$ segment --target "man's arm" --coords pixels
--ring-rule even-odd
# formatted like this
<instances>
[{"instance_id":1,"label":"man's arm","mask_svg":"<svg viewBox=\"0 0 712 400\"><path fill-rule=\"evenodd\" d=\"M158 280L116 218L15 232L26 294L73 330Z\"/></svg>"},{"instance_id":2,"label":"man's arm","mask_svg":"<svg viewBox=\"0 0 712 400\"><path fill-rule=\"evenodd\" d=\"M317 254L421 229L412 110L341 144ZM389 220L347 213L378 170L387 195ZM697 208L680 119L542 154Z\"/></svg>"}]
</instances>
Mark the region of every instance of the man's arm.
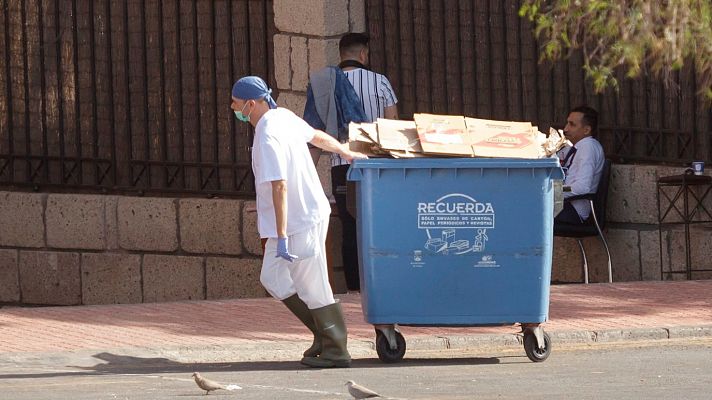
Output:
<instances>
[{"instance_id":1,"label":"man's arm","mask_svg":"<svg viewBox=\"0 0 712 400\"><path fill-rule=\"evenodd\" d=\"M361 153L351 151L344 145L331 136L324 132L316 129L314 136L310 142L313 145L327 151L339 154L343 158L350 162L354 159L368 158L367 156Z\"/></svg>"},{"instance_id":2,"label":"man's arm","mask_svg":"<svg viewBox=\"0 0 712 400\"><path fill-rule=\"evenodd\" d=\"M567 192L563 193L564 198L590 193L591 191L595 192L595 188L591 189L594 173L592 172L593 166L591 166L586 168L586 171L583 171L579 174L573 177L575 179L567 179L566 185L571 189Z\"/></svg>"},{"instance_id":3,"label":"man's arm","mask_svg":"<svg viewBox=\"0 0 712 400\"><path fill-rule=\"evenodd\" d=\"M384 117L387 119L399 119L398 113L397 104L393 104L395 105L385 107L384 110Z\"/></svg>"},{"instance_id":4,"label":"man's arm","mask_svg":"<svg viewBox=\"0 0 712 400\"><path fill-rule=\"evenodd\" d=\"M275 216L277 233L277 241L276 256L291 262L299 258L298 257L289 253L289 249L287 233L287 186L285 180L277 180L275 181L271 181L272 187L272 195L275 212Z\"/></svg>"},{"instance_id":5,"label":"man's arm","mask_svg":"<svg viewBox=\"0 0 712 400\"><path fill-rule=\"evenodd\" d=\"M285 180L271 181L272 189L272 196L275 212L276 228L278 237L287 238L286 230L287 232L287 186Z\"/></svg>"},{"instance_id":6,"label":"man's arm","mask_svg":"<svg viewBox=\"0 0 712 400\"><path fill-rule=\"evenodd\" d=\"M382 76L382 95L385 100L384 115L385 119L399 119L398 112L397 102L397 98L390 82L385 76Z\"/></svg>"}]
</instances>

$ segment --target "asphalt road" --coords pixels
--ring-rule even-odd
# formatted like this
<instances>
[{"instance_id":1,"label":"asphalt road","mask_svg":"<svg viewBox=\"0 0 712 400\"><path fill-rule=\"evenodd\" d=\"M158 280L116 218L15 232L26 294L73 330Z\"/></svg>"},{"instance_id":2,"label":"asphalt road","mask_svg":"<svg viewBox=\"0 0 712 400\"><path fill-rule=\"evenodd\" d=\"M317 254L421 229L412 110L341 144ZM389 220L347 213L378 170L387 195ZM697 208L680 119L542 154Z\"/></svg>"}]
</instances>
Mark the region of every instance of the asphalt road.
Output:
<instances>
[{"instance_id":1,"label":"asphalt road","mask_svg":"<svg viewBox=\"0 0 712 400\"><path fill-rule=\"evenodd\" d=\"M87 355L58 356L0 360L0 399L151 399L202 398L204 393L196 387L190 376L196 370L217 381L241 385L243 390L212 392L208 398L227 399L350 399L344 382L351 379L393 399L673 399L712 399L712 338L701 340L673 340L617 344L578 345L554 348L548 360L542 363L531 363L520 349L495 349L470 353L461 351L408 352L402 363L387 365L375 358L357 359L351 369L323 370L308 369L293 361L211 362L186 363L173 361L169 358L138 357L109 352Z\"/></svg>"}]
</instances>

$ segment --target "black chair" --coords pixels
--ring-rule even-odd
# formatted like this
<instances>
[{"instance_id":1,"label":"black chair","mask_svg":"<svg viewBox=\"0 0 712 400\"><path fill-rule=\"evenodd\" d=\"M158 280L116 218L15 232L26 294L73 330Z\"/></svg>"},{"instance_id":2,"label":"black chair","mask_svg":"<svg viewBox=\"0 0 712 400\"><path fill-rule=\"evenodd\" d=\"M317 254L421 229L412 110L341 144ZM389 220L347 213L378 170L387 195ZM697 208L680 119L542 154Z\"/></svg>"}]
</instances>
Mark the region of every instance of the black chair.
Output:
<instances>
[{"instance_id":1,"label":"black chair","mask_svg":"<svg viewBox=\"0 0 712 400\"><path fill-rule=\"evenodd\" d=\"M611 162L610 160L605 160L603 169L597 189L595 193L584 194L574 196L564 199L565 202L582 199L589 200L591 207L591 213L587 220L580 224L558 223L554 223L554 236L576 238L582 253L583 260L584 278L585 283L589 283L587 259L582 239L586 237L599 236L605 248L608 258L608 282L612 283L612 269L610 252L603 231L606 221L606 206L609 183Z\"/></svg>"}]
</instances>

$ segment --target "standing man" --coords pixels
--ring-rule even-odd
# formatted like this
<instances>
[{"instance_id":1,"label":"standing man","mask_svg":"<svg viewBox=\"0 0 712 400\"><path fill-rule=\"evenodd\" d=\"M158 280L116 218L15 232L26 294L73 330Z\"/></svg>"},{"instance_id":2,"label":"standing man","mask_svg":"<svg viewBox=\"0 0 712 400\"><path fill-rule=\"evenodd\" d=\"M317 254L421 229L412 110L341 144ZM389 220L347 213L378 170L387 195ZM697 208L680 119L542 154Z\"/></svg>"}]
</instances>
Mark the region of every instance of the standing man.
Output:
<instances>
[{"instance_id":1,"label":"standing man","mask_svg":"<svg viewBox=\"0 0 712 400\"><path fill-rule=\"evenodd\" d=\"M369 60L368 36L363 33L348 33L342 37L339 43L340 59L340 67L353 87L365 112L366 122L374 122L379 118L398 119L397 99L389 81L384 75L371 71L367 67ZM332 192L334 196L342 225L342 252L344 269L347 287L349 291L360 291L360 286L356 225L355 219L347 210L346 203L348 160L343 159L339 154L333 153L331 159Z\"/></svg>"},{"instance_id":2,"label":"standing man","mask_svg":"<svg viewBox=\"0 0 712 400\"><path fill-rule=\"evenodd\" d=\"M602 173L605 161L604 151L601 145L594 137L597 131L598 114L595 109L585 106L573 108L569 113L564 131L565 137L574 145L563 149L559 153L561 165L565 172L563 185L571 188L570 192L564 192L564 199L572 196L596 192ZM555 218L555 223L560 222L572 224L580 224L588 219L591 211L589 200L564 201L564 208Z\"/></svg>"},{"instance_id":3,"label":"standing man","mask_svg":"<svg viewBox=\"0 0 712 400\"><path fill-rule=\"evenodd\" d=\"M261 238L266 239L260 281L271 295L285 304L314 334L314 341L300 362L313 367L349 367L352 361L347 349L347 332L341 308L335 301L328 281L325 243L330 212L330 208L308 150L307 143L338 154L346 161L366 156L351 151L327 134L314 129L288 109L277 107L264 80L253 75L237 80L233 87L231 107L239 121L250 123L255 129L252 151L252 163L257 197L258 229Z\"/></svg>"}]
</instances>

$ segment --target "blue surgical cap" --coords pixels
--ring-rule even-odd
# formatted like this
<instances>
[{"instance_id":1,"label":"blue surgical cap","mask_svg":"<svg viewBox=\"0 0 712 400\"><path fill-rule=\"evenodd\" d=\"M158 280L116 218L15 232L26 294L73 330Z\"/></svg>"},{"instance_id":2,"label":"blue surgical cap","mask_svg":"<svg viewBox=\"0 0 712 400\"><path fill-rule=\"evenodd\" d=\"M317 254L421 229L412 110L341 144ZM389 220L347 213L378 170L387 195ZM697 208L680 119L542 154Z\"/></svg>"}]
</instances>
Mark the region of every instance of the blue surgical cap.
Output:
<instances>
[{"instance_id":1,"label":"blue surgical cap","mask_svg":"<svg viewBox=\"0 0 712 400\"><path fill-rule=\"evenodd\" d=\"M272 90L268 88L267 84L262 78L255 76L248 76L240 79L233 85L232 92L232 96L238 99L245 100L250 100L265 99L271 109L277 108L276 102L272 99L271 94Z\"/></svg>"}]
</instances>

